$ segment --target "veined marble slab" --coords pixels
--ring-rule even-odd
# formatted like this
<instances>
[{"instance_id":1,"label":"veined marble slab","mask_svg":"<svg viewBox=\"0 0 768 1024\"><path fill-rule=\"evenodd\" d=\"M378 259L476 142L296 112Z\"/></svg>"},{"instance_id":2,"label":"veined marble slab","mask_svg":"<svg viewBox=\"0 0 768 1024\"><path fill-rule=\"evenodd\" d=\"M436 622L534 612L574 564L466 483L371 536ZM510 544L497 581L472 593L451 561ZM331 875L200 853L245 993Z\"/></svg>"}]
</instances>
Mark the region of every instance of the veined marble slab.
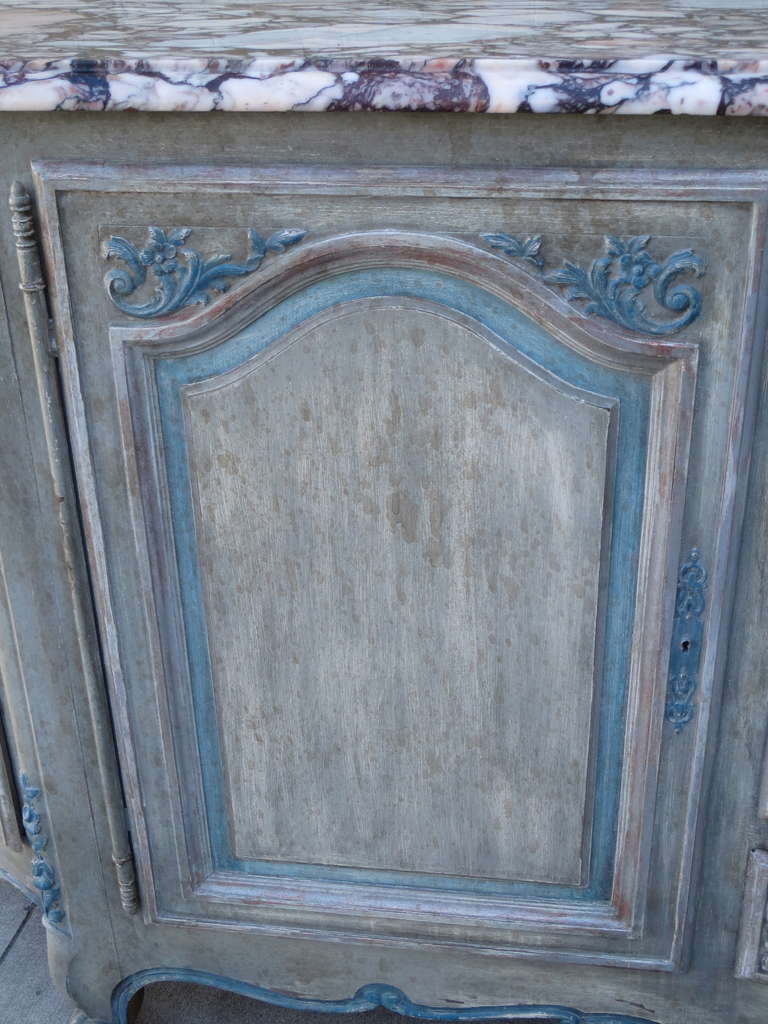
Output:
<instances>
[{"instance_id":1,"label":"veined marble slab","mask_svg":"<svg viewBox=\"0 0 768 1024\"><path fill-rule=\"evenodd\" d=\"M43 5L17 0L0 0L0 110L150 110L154 111L419 110L492 112L739 115L768 113L768 5L760 0L744 5L728 0L708 4L616 1L610 5L489 0L435 0L417 5L389 0L338 0L316 7L301 0L249 4L225 0L121 3L56 0Z\"/></svg>"},{"instance_id":2,"label":"veined marble slab","mask_svg":"<svg viewBox=\"0 0 768 1024\"><path fill-rule=\"evenodd\" d=\"M346 60L342 59L216 58L164 58L42 61L0 61L0 110L299 111L346 110L416 110L503 113L583 113L727 115L768 115L768 60L749 62L706 62L663 57L589 62L556 59L450 58Z\"/></svg>"}]
</instances>

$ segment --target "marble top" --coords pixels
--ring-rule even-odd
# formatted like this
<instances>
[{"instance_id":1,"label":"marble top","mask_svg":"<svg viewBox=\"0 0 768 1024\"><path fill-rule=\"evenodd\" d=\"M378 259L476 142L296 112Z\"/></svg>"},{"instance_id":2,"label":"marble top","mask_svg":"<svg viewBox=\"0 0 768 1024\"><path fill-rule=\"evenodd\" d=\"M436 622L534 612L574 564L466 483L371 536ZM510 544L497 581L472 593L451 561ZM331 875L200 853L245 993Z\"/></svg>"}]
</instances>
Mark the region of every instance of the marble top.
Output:
<instances>
[{"instance_id":1,"label":"marble top","mask_svg":"<svg viewBox=\"0 0 768 1024\"><path fill-rule=\"evenodd\" d=\"M358 110L428 110L485 112L660 113L719 115L768 114L768 0L744 4L728 0L718 3L615 0L611 3L556 3L514 0L423 0L419 5L396 0L328 0L317 7L303 0L245 3L234 0L173 0L163 3L56 0L40 3L0 0L0 110Z\"/></svg>"}]
</instances>

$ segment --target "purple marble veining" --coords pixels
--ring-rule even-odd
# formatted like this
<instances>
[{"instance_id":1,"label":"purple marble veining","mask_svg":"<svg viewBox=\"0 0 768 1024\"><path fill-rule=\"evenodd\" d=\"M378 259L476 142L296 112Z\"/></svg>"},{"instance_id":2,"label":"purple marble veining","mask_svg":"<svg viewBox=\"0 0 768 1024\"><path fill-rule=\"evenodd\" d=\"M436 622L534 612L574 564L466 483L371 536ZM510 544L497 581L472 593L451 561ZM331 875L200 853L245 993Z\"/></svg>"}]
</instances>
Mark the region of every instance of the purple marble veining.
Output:
<instances>
[{"instance_id":1,"label":"purple marble veining","mask_svg":"<svg viewBox=\"0 0 768 1024\"><path fill-rule=\"evenodd\" d=\"M660 56L627 59L441 58L339 58L283 59L274 57L209 59L194 57L175 58L20 60L0 60L0 110L286 111L365 110L457 111L496 113L581 113L616 114L768 115L768 60L713 60Z\"/></svg>"}]
</instances>

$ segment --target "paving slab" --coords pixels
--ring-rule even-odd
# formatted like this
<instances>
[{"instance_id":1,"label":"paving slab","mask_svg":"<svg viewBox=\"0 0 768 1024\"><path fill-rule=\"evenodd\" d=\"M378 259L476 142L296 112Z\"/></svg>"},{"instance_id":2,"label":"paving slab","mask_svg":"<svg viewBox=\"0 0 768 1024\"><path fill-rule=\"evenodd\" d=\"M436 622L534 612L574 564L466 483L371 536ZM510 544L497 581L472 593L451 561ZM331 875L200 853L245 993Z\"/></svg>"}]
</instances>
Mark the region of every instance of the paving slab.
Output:
<instances>
[{"instance_id":1,"label":"paving slab","mask_svg":"<svg viewBox=\"0 0 768 1024\"><path fill-rule=\"evenodd\" d=\"M7 882L0 882L0 965L3 960L9 947L29 917L34 911L35 907L24 895Z\"/></svg>"},{"instance_id":2,"label":"paving slab","mask_svg":"<svg viewBox=\"0 0 768 1024\"><path fill-rule=\"evenodd\" d=\"M34 909L28 916L6 949L0 964L0 1024L67 1024L72 1010L72 1003L54 988L49 978L44 929L38 909ZM8 895L8 891L16 892L4 883L0 895L0 904L14 904L15 898Z\"/></svg>"}]
</instances>

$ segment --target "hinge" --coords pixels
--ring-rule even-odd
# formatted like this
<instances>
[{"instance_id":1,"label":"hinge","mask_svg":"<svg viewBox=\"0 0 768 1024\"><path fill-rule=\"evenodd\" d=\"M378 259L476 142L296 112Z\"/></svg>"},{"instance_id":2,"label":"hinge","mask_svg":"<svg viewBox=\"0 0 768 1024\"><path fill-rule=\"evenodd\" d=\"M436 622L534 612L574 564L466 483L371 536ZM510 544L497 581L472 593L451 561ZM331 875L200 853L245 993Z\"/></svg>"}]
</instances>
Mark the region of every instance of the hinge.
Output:
<instances>
[{"instance_id":1,"label":"hinge","mask_svg":"<svg viewBox=\"0 0 768 1024\"><path fill-rule=\"evenodd\" d=\"M678 735L694 716L693 698L698 684L698 673L704 627L705 591L707 584L707 574L700 562L700 552L694 547L679 571L675 608L675 617L670 655L665 717L673 726Z\"/></svg>"}]
</instances>

